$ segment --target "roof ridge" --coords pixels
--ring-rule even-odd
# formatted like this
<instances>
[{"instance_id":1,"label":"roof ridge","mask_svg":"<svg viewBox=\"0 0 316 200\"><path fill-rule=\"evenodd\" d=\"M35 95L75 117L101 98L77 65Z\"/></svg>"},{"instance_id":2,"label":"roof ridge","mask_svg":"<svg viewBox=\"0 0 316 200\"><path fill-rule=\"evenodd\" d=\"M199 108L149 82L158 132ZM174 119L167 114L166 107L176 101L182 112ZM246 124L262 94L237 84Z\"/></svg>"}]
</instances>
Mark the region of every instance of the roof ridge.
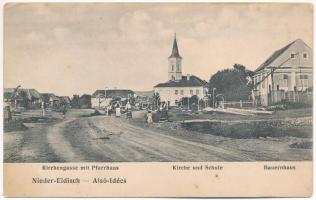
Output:
<instances>
[{"instance_id":1,"label":"roof ridge","mask_svg":"<svg viewBox=\"0 0 316 200\"><path fill-rule=\"evenodd\" d=\"M270 64L281 55L291 46L298 41L300 41L305 42L301 39L299 38L295 40L279 49L273 52L273 54L266 59L254 72L260 71L261 70L265 67Z\"/></svg>"}]
</instances>

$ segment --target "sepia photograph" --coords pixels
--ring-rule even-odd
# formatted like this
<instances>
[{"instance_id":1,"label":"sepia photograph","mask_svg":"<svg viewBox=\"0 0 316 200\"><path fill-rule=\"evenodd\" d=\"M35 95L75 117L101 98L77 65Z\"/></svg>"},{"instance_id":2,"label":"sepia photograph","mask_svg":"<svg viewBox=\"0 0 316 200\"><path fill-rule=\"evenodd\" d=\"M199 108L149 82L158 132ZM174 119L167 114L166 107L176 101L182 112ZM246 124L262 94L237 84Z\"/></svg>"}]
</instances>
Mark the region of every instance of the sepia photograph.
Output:
<instances>
[{"instance_id":1,"label":"sepia photograph","mask_svg":"<svg viewBox=\"0 0 316 200\"><path fill-rule=\"evenodd\" d=\"M151 162L234 162L283 161L313 161L313 5L305 3L275 4L238 3L234 4L208 3L6 3L3 8L4 22L3 123L3 163L14 163Z\"/></svg>"}]
</instances>

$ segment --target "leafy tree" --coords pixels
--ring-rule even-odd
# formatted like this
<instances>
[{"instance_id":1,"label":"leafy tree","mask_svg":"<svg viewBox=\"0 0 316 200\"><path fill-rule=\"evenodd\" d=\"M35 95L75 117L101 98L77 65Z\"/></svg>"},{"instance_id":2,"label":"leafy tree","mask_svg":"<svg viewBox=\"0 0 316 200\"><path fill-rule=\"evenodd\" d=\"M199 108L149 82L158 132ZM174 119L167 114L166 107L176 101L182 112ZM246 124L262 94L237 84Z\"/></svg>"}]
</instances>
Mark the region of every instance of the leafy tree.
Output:
<instances>
[{"instance_id":1,"label":"leafy tree","mask_svg":"<svg viewBox=\"0 0 316 200\"><path fill-rule=\"evenodd\" d=\"M215 92L215 96L217 94L223 94L225 98L225 100L232 101L245 100L249 99L249 95L251 94L251 85L247 84L247 78L248 76L252 76L253 72L249 70L246 69L246 67L240 64L235 64L232 69L226 69L219 71L210 78L209 85L209 90L211 93L213 88L216 88Z\"/></svg>"},{"instance_id":2,"label":"leafy tree","mask_svg":"<svg viewBox=\"0 0 316 200\"><path fill-rule=\"evenodd\" d=\"M80 106L79 99L80 99L79 95L73 95L72 99L71 100L71 107L74 108L80 108Z\"/></svg>"},{"instance_id":3,"label":"leafy tree","mask_svg":"<svg viewBox=\"0 0 316 200\"><path fill-rule=\"evenodd\" d=\"M197 107L195 108L197 111L198 105L199 105L204 108L205 106L205 102L201 99L199 99L197 95L194 95L190 97L184 97L180 99L180 105L181 105L185 108L189 107L188 106L188 102L190 104L189 106L191 110L192 108L193 107Z\"/></svg>"},{"instance_id":4,"label":"leafy tree","mask_svg":"<svg viewBox=\"0 0 316 200\"><path fill-rule=\"evenodd\" d=\"M156 91L153 95L153 108L154 110L158 110L161 103L160 98L160 97L159 93L156 93Z\"/></svg>"}]
</instances>

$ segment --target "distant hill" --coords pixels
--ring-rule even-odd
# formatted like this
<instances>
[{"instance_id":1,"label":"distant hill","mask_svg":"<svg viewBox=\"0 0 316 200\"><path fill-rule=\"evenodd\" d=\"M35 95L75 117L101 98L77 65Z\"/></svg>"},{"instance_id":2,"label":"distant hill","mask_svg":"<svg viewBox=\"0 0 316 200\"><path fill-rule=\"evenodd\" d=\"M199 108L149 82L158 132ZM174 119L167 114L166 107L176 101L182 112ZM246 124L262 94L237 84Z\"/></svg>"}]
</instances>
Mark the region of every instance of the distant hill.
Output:
<instances>
[{"instance_id":1,"label":"distant hill","mask_svg":"<svg viewBox=\"0 0 316 200\"><path fill-rule=\"evenodd\" d=\"M154 93L154 91L152 90L150 91L134 91L136 95L141 96L145 96L152 97Z\"/></svg>"}]
</instances>

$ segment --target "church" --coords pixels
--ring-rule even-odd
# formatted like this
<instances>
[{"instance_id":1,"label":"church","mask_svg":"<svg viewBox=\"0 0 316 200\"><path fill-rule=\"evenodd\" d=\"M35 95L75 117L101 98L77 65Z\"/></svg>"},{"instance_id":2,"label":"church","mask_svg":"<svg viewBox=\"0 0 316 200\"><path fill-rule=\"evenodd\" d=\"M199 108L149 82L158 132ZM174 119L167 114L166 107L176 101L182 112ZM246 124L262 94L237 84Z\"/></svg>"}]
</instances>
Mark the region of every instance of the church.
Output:
<instances>
[{"instance_id":1,"label":"church","mask_svg":"<svg viewBox=\"0 0 316 200\"><path fill-rule=\"evenodd\" d=\"M166 102L170 106L176 106L181 99L185 97L191 97L195 94L200 100L208 94L207 82L203 80L196 76L188 74L183 77L182 70L182 58L179 53L176 36L175 35L171 54L168 58L168 81L166 82L157 84L154 88L154 92L159 94L161 102Z\"/></svg>"}]
</instances>

